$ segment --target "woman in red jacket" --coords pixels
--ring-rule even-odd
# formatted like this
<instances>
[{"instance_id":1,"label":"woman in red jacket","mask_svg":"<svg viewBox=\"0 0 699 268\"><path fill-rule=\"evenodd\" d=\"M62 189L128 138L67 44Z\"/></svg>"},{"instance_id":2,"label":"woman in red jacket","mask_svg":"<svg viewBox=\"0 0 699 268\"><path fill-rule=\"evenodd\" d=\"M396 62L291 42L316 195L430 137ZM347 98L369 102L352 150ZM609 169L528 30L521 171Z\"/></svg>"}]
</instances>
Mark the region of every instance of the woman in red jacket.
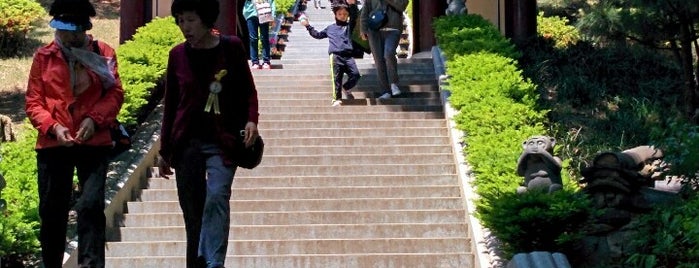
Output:
<instances>
[{"instance_id":1,"label":"woman in red jacket","mask_svg":"<svg viewBox=\"0 0 699 268\"><path fill-rule=\"evenodd\" d=\"M118 75L115 51L105 43L95 41L85 32L93 27L89 19L97 14L89 0L57 0L51 6L49 14L54 16L49 25L56 30L54 41L35 52L29 76L25 107L28 118L39 133L36 145L38 173L39 205L39 215L41 219L40 238L44 267L61 267L65 250L66 229L73 185L73 177L76 170L81 197L75 206L77 212L78 252L79 267L104 267L105 239L104 191L109 155L112 143L109 127L114 122L123 102L123 91Z\"/></svg>"}]
</instances>

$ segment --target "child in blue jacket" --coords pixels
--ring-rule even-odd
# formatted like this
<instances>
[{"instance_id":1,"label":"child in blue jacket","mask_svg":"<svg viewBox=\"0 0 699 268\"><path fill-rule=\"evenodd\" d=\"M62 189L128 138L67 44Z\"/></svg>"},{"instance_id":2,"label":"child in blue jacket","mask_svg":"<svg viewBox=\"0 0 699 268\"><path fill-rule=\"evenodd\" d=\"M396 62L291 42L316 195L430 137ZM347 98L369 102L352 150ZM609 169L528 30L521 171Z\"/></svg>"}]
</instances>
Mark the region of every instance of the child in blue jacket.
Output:
<instances>
[{"instance_id":1,"label":"child in blue jacket","mask_svg":"<svg viewBox=\"0 0 699 268\"><path fill-rule=\"evenodd\" d=\"M306 27L310 35L316 39L329 38L329 43L328 52L331 58L334 90L333 88L332 106L337 106L342 105L341 97L344 90L346 99L354 99L351 90L357 83L361 77L353 56L353 49L351 37L352 30L356 24L356 19L358 15L358 8L356 4L356 0L347 0L348 5L342 4L334 5L332 9L335 16L335 23L328 26L323 30L319 32L312 27L306 19L301 19L301 24ZM348 79L343 85L342 81L345 73L348 73Z\"/></svg>"}]
</instances>

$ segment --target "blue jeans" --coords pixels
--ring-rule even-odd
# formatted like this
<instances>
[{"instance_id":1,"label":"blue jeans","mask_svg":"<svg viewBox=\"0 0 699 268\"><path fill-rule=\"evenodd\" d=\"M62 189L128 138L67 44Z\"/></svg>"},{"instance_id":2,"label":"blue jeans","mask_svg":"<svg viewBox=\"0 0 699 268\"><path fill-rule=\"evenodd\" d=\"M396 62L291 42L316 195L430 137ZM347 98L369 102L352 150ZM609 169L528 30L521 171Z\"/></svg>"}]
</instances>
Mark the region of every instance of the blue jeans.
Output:
<instances>
[{"instance_id":1,"label":"blue jeans","mask_svg":"<svg viewBox=\"0 0 699 268\"><path fill-rule=\"evenodd\" d=\"M230 221L230 206L231 188L236 169L236 166L225 166L220 155L220 149L214 145L193 142L184 152L182 158L187 161L179 161L176 178L180 205L183 211L187 236L187 268L200 267L197 263L205 262L208 267L223 267L227 251Z\"/></svg>"},{"instance_id":2,"label":"blue jeans","mask_svg":"<svg viewBox=\"0 0 699 268\"><path fill-rule=\"evenodd\" d=\"M269 23L260 24L257 15L247 19L247 26L249 33L249 45L250 59L252 63L259 63L258 41L261 39L262 47L262 54L263 62L270 63L270 53L269 30Z\"/></svg>"},{"instance_id":3,"label":"blue jeans","mask_svg":"<svg viewBox=\"0 0 699 268\"><path fill-rule=\"evenodd\" d=\"M391 93L390 83L398 84L399 80L398 76L397 67L396 49L398 46L401 32L396 29L389 29L376 31L370 30L368 33L369 38L368 39L377 71L380 90L384 90L380 93Z\"/></svg>"}]
</instances>

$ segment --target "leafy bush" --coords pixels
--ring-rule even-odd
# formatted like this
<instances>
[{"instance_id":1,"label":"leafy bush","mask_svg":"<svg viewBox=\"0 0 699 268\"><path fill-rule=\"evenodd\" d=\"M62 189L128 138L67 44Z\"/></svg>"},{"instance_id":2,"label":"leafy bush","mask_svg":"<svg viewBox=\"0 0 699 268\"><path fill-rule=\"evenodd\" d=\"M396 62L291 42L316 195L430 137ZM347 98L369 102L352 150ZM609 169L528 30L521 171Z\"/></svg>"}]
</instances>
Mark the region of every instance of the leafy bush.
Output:
<instances>
[{"instance_id":1,"label":"leafy bush","mask_svg":"<svg viewBox=\"0 0 699 268\"><path fill-rule=\"evenodd\" d=\"M469 14L467 15L456 15L439 17L434 19L433 24L436 38L441 50L446 54L448 59L457 55L470 54L480 52L489 52L498 54L504 57L515 59L519 57L519 53L513 44L503 37L494 25L480 15Z\"/></svg>"},{"instance_id":2,"label":"leafy bush","mask_svg":"<svg viewBox=\"0 0 699 268\"><path fill-rule=\"evenodd\" d=\"M457 127L465 132L465 155L475 174L474 186L480 198L476 200L478 218L504 244L503 250L508 254L538 250L571 251L582 235L582 227L595 211L584 195L572 193L579 188L569 177L570 172L563 172L564 190L550 195L533 193L519 196L514 192L524 179L515 172L517 160L522 151L521 143L533 135L547 135L548 111L539 107L537 87L522 74L515 59L520 55L506 38L488 22L476 15L442 17L436 20L434 26L439 45L450 60L446 63L451 105L459 111L455 118ZM564 170L570 169L570 161L566 159L563 163Z\"/></svg>"},{"instance_id":3,"label":"leafy bush","mask_svg":"<svg viewBox=\"0 0 699 268\"><path fill-rule=\"evenodd\" d=\"M658 148L662 148L665 156L663 160L669 163L670 170L669 174L672 175L684 176L687 184L691 186L691 189L699 189L699 126L680 121L669 123L667 128L656 128L652 133L653 142Z\"/></svg>"},{"instance_id":4,"label":"leafy bush","mask_svg":"<svg viewBox=\"0 0 699 268\"><path fill-rule=\"evenodd\" d=\"M627 267L642 267L646 268L661 267L698 267L699 259L699 229L696 225L699 221L699 197L695 196L691 199L658 207L651 213L643 216L633 223L634 228L637 232L631 240L635 253L631 254L626 261Z\"/></svg>"},{"instance_id":5,"label":"leafy bush","mask_svg":"<svg viewBox=\"0 0 699 268\"><path fill-rule=\"evenodd\" d=\"M132 127L137 124L139 117L144 113L143 109L153 98L157 98L157 86L161 81L167 67L168 54L171 48L185 40L175 22L172 16L163 18L156 18L144 26L139 28L132 38L117 48L117 52L119 60L119 72L125 92L125 102L117 118L123 123Z\"/></svg>"},{"instance_id":6,"label":"leafy bush","mask_svg":"<svg viewBox=\"0 0 699 268\"><path fill-rule=\"evenodd\" d=\"M581 39L580 33L573 25L569 25L568 19L559 17L545 17L543 12L540 12L537 17L537 33L544 38L554 40L554 47L560 49L576 43Z\"/></svg>"},{"instance_id":7,"label":"leafy bush","mask_svg":"<svg viewBox=\"0 0 699 268\"><path fill-rule=\"evenodd\" d=\"M504 242L501 248L508 258L517 253L521 252L542 251L561 252L574 256L577 244L584 235L584 227L596 213L592 208L592 203L586 195L563 190L551 194L536 192L528 192L524 194L518 194L511 192L504 192L489 194L482 196L487 201L479 205L478 210L479 216L483 221L485 227L492 231L494 235Z\"/></svg>"},{"instance_id":8,"label":"leafy bush","mask_svg":"<svg viewBox=\"0 0 699 268\"><path fill-rule=\"evenodd\" d=\"M292 10L299 0L275 0L274 2L276 13L279 14L285 15L287 12L291 12Z\"/></svg>"},{"instance_id":9,"label":"leafy bush","mask_svg":"<svg viewBox=\"0 0 699 268\"><path fill-rule=\"evenodd\" d=\"M7 210L1 212L0 223L0 255L7 259L13 256L31 255L39 250L38 233L39 224L37 186L36 178L37 174L34 146L37 138L37 132L33 130L28 122L18 126L25 129L18 131L17 141L3 144L0 148L0 154L4 157L0 164L0 169L8 183L2 193L8 204Z\"/></svg>"},{"instance_id":10,"label":"leafy bush","mask_svg":"<svg viewBox=\"0 0 699 268\"><path fill-rule=\"evenodd\" d=\"M27 34L33 27L37 23L46 15L46 11L37 2L30 0L0 0L0 56L5 57L14 55L24 44Z\"/></svg>"}]
</instances>

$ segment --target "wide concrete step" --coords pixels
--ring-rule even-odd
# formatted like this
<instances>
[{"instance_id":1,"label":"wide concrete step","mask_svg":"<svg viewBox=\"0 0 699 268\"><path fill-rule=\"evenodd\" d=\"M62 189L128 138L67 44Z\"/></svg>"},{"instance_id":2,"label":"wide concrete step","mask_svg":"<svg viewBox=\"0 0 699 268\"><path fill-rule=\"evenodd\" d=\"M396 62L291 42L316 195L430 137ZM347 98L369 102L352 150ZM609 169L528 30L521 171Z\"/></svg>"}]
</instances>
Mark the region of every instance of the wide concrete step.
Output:
<instances>
[{"instance_id":1,"label":"wide concrete step","mask_svg":"<svg viewBox=\"0 0 699 268\"><path fill-rule=\"evenodd\" d=\"M283 79L267 80L261 79L255 80L255 85L264 87L267 86L287 87L296 88L301 88L309 86L333 86L333 81L329 77L323 78L303 78L299 77L296 79L289 81ZM417 84L424 85L435 85L434 75L412 75L404 78L399 81L399 85ZM373 75L366 75L359 80L357 84L358 87L367 86L374 86L378 84L377 76Z\"/></svg>"},{"instance_id":2,"label":"wide concrete step","mask_svg":"<svg viewBox=\"0 0 699 268\"><path fill-rule=\"evenodd\" d=\"M268 94L272 94L281 93L285 94L304 93L311 92L315 93L322 92L331 94L332 90L332 86L323 85L305 84L292 85L284 87L257 84L256 88L258 92L258 96L263 98ZM405 98L412 97L421 97L421 95L414 93L439 92L439 87L435 84L412 84L410 85L398 85L402 92L404 93L400 95ZM356 93L363 92L372 93L378 91L378 84L374 85L363 85L353 88L352 91Z\"/></svg>"},{"instance_id":3,"label":"wide concrete step","mask_svg":"<svg viewBox=\"0 0 699 268\"><path fill-rule=\"evenodd\" d=\"M440 238L388 238L366 239L317 239L283 240L274 239L270 240L239 240L229 241L227 255L271 255L294 254L371 254L394 253L442 253L447 252L464 253L470 251L470 237L442 237ZM131 242L108 242L106 256L161 256L184 255L187 244L183 241L135 241Z\"/></svg>"},{"instance_id":4,"label":"wide concrete step","mask_svg":"<svg viewBox=\"0 0 699 268\"><path fill-rule=\"evenodd\" d=\"M425 164L434 163L434 164L449 163L453 163L454 159L452 154L412 154L390 155L369 155L371 154L361 155L357 154L353 155L347 155L341 154L335 155L325 154L312 156L304 155L286 155L273 154L265 156L265 166L296 165L303 165L311 163L318 165L369 165L383 161L387 161L396 164L408 164L418 162Z\"/></svg>"},{"instance_id":5,"label":"wide concrete step","mask_svg":"<svg viewBox=\"0 0 699 268\"><path fill-rule=\"evenodd\" d=\"M283 187L344 187L355 186L359 187L368 186L393 186L397 185L406 186L425 186L448 185L455 185L460 183L455 177L448 175L417 175L399 176L395 175L373 176L365 176L348 174L341 176L330 177L320 176L311 176L285 177L271 176L267 177L257 176L248 176L251 174L241 174L242 171L236 174L233 184L233 188L250 188ZM176 185L175 180L160 178L150 178L148 184L148 189L175 189Z\"/></svg>"},{"instance_id":6,"label":"wide concrete step","mask_svg":"<svg viewBox=\"0 0 699 268\"><path fill-rule=\"evenodd\" d=\"M341 174L370 175L409 175L422 174L427 175L452 174L456 174L456 169L453 163L437 164L383 164L346 166L330 165L297 165L275 166L267 166L263 160L259 167L254 170L254 174L261 176L266 176L282 174L289 176L337 176Z\"/></svg>"},{"instance_id":7,"label":"wide concrete step","mask_svg":"<svg viewBox=\"0 0 699 268\"><path fill-rule=\"evenodd\" d=\"M375 128L352 128L348 129L330 128L317 128L295 129L264 129L265 138L302 137L300 136L315 137L347 137L351 138L361 136L382 135L395 132L394 128L379 127ZM409 127L400 129L403 136L449 136L448 129L442 128L417 127ZM343 119L339 113L337 118L328 118L336 120ZM305 120L303 119L298 119L284 118L287 120Z\"/></svg>"},{"instance_id":8,"label":"wide concrete step","mask_svg":"<svg viewBox=\"0 0 699 268\"><path fill-rule=\"evenodd\" d=\"M282 60L275 61L272 63L277 63L286 65L309 64L313 65L316 64L329 64L329 60L327 57L321 58L292 59L284 59L282 56ZM404 64L418 63L427 64L433 64L432 59L428 58L401 58L396 60L399 64L399 68ZM369 64L373 64L373 60L370 56L369 58L360 59L357 61L360 65L365 62Z\"/></svg>"},{"instance_id":9,"label":"wide concrete step","mask_svg":"<svg viewBox=\"0 0 699 268\"><path fill-rule=\"evenodd\" d=\"M305 211L371 211L394 210L403 210L407 211L431 209L463 209L463 201L461 197L438 197L416 198L407 199L401 198L379 198L373 199L367 198L351 199L353 198L331 199L320 199L310 200L306 199L292 200L235 200L230 200L231 211L240 212L251 211L262 212ZM181 212L178 201L165 201L135 202L128 202L127 207L129 213L151 213L155 211L162 213L177 212Z\"/></svg>"},{"instance_id":10,"label":"wide concrete step","mask_svg":"<svg viewBox=\"0 0 699 268\"><path fill-rule=\"evenodd\" d=\"M347 118L344 120L330 121L308 120L289 121L275 120L268 120L261 116L259 125L264 125L264 128L275 129L313 128L366 128L370 127L389 128L420 127L446 127L446 120L438 119L412 119L370 120L352 120L351 118Z\"/></svg>"},{"instance_id":11,"label":"wide concrete step","mask_svg":"<svg viewBox=\"0 0 699 268\"><path fill-rule=\"evenodd\" d=\"M346 267L368 267L401 268L407 267L422 268L442 268L465 267L474 267L475 257L470 253L408 253L404 254L337 254L315 255L297 255L289 254L274 256L226 256L226 263L228 267L254 267L277 268L302 267L311 268ZM178 256L149 256L145 257L111 257L107 258L107 267L155 267L159 268L180 267L185 267L185 258Z\"/></svg>"},{"instance_id":12,"label":"wide concrete step","mask_svg":"<svg viewBox=\"0 0 699 268\"><path fill-rule=\"evenodd\" d=\"M382 101L382 105L360 106L356 105L335 107L327 106L301 106L279 107L260 107L259 111L262 118L267 114L297 114L305 112L312 113L346 113L350 114L364 111L368 115L369 115L381 112L385 113L390 112L403 112L403 114L414 113L418 114L431 113L437 113L439 118L444 118L444 107L441 105L389 105ZM372 119L371 117L363 118L364 119Z\"/></svg>"},{"instance_id":13,"label":"wide concrete step","mask_svg":"<svg viewBox=\"0 0 699 268\"><path fill-rule=\"evenodd\" d=\"M351 145L369 147L367 146L388 145L413 144L416 145L426 145L443 146L448 141L447 137L439 136L409 137L399 136L399 130L395 130L397 131L391 135L363 137L347 138L325 137L297 137L264 139L266 147L265 152L269 147L270 151L274 146L286 146L290 145L305 146L318 146L322 145L327 146L346 146Z\"/></svg>"},{"instance_id":14,"label":"wide concrete step","mask_svg":"<svg viewBox=\"0 0 699 268\"><path fill-rule=\"evenodd\" d=\"M315 79L331 77L330 64L316 65L307 64L302 66L300 65L296 65L292 68L283 68L267 70L254 70L253 73L255 80L262 79L268 77L276 77L281 76L285 78L289 77L302 75L304 77L297 77L292 79L291 81L308 79L312 78ZM399 65L398 72L399 75L429 75L434 77L434 69L431 65L425 64L421 64L419 65ZM373 64L365 63L358 63L357 66L362 76L360 79L372 76L376 76L376 69Z\"/></svg>"},{"instance_id":15,"label":"wide concrete step","mask_svg":"<svg viewBox=\"0 0 699 268\"><path fill-rule=\"evenodd\" d=\"M445 119L445 114L439 111L433 112L426 112L398 113L376 112L360 112L350 106L333 109L339 107L333 107L327 108L320 112L317 111L305 113L294 113L288 112L284 113L280 112L274 113L266 113L260 116L270 120L309 120L321 118L324 118L328 120L344 120L349 118L358 120L379 119L389 120L396 119ZM354 128L352 129L362 130L362 128ZM272 130L274 129L266 129L266 131ZM414 128L405 128L409 130ZM385 129L383 128L375 128L378 129ZM320 108L314 110L320 110Z\"/></svg>"},{"instance_id":16,"label":"wide concrete step","mask_svg":"<svg viewBox=\"0 0 699 268\"><path fill-rule=\"evenodd\" d=\"M358 106L381 105L407 105L411 106L422 105L439 105L443 102L438 98L394 98L385 100L367 99L343 100L342 106ZM321 106L331 106L332 95L329 92L324 99L307 99L303 100L299 99L293 99L289 100L283 99L259 99L259 105L271 107L288 106L316 107ZM337 109L341 107L333 107Z\"/></svg>"},{"instance_id":17,"label":"wide concrete step","mask_svg":"<svg viewBox=\"0 0 699 268\"><path fill-rule=\"evenodd\" d=\"M462 196L458 185L448 185L446 186L409 186L395 187L391 186L339 187L289 187L267 188L236 188L232 189L232 194L236 199L251 200L288 199L304 199L343 198L402 198L425 197L449 197ZM141 201L174 201L178 200L177 189L146 189L140 194Z\"/></svg>"},{"instance_id":18,"label":"wide concrete step","mask_svg":"<svg viewBox=\"0 0 699 268\"><path fill-rule=\"evenodd\" d=\"M397 211L385 210L387 211L295 211L273 212L231 212L230 217L232 225L304 225L327 224L343 224L414 223L430 224L441 223L461 223L465 214L463 210L431 210ZM183 226L184 222L182 213L130 213L125 216L123 224L128 227Z\"/></svg>"},{"instance_id":19,"label":"wide concrete step","mask_svg":"<svg viewBox=\"0 0 699 268\"><path fill-rule=\"evenodd\" d=\"M445 146L436 146L432 144L392 145L387 145L383 143L379 144L365 146L347 145L334 145L330 146L324 145L297 145L294 141L290 144L276 145L274 147L266 146L265 151L265 155L318 155L329 154L333 155L342 154L364 154L371 155L379 154L383 155L402 154L409 154L421 152L428 153L445 153L452 152L451 147ZM264 131L260 132L264 135ZM237 173L236 178L239 177Z\"/></svg>"},{"instance_id":20,"label":"wide concrete step","mask_svg":"<svg viewBox=\"0 0 699 268\"><path fill-rule=\"evenodd\" d=\"M360 224L319 224L297 225L230 225L228 240L302 240L325 239L370 239L383 238L387 239L406 238L457 238L468 237L468 230L463 224L455 223L384 223L375 224L364 223ZM186 236L184 224L180 226L132 227L121 227L120 236L122 242L137 241L186 241Z\"/></svg>"}]
</instances>

